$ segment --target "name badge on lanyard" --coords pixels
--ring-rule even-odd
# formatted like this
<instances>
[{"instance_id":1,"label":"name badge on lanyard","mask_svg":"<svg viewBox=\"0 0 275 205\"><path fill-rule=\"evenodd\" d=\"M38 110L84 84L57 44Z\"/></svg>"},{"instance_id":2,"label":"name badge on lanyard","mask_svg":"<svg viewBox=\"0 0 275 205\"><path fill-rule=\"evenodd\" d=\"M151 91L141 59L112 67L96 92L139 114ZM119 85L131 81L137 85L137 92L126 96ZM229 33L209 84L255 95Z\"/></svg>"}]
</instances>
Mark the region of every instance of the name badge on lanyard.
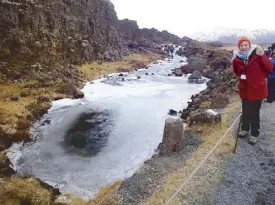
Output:
<instances>
[{"instance_id":1,"label":"name badge on lanyard","mask_svg":"<svg viewBox=\"0 0 275 205\"><path fill-rule=\"evenodd\" d=\"M245 74L242 74L241 77L242 80L246 80L247 79Z\"/></svg>"}]
</instances>

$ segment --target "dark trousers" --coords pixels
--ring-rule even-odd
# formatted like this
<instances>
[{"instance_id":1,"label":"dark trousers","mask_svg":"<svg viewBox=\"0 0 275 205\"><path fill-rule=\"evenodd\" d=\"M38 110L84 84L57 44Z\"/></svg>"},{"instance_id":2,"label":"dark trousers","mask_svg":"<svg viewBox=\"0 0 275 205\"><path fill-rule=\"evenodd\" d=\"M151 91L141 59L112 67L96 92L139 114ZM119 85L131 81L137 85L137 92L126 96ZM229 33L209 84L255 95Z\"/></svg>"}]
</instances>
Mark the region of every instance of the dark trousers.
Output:
<instances>
[{"instance_id":1,"label":"dark trousers","mask_svg":"<svg viewBox=\"0 0 275 205\"><path fill-rule=\"evenodd\" d=\"M260 127L260 112L262 101L263 100L254 101L242 100L242 130L245 131L249 131L251 128L251 135L255 137L258 137L260 133L259 131Z\"/></svg>"},{"instance_id":2,"label":"dark trousers","mask_svg":"<svg viewBox=\"0 0 275 205\"><path fill-rule=\"evenodd\" d=\"M268 96L267 101L271 102L275 101L275 79L269 78L268 79Z\"/></svg>"}]
</instances>

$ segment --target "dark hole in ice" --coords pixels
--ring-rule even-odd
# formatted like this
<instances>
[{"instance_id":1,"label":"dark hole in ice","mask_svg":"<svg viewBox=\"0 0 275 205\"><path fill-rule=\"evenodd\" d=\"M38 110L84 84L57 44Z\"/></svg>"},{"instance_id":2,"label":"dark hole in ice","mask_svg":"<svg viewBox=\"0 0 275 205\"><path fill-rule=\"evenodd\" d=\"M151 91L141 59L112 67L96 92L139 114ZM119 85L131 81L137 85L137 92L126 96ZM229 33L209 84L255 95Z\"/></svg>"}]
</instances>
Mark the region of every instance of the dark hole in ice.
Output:
<instances>
[{"instance_id":1,"label":"dark hole in ice","mask_svg":"<svg viewBox=\"0 0 275 205\"><path fill-rule=\"evenodd\" d=\"M63 145L66 151L70 153L85 156L93 156L99 153L103 147L107 145L109 135L113 124L112 119L112 114L108 111L104 111L102 112L90 112L82 113L76 121L68 131L65 136Z\"/></svg>"}]
</instances>

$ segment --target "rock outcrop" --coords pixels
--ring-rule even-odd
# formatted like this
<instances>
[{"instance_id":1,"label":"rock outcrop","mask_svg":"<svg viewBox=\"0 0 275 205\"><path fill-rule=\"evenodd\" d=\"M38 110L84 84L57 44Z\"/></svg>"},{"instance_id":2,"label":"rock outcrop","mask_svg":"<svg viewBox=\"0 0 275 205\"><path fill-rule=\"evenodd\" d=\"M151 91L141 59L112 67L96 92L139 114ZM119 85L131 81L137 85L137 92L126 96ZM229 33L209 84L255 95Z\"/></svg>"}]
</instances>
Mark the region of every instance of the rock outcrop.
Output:
<instances>
[{"instance_id":1,"label":"rock outcrop","mask_svg":"<svg viewBox=\"0 0 275 205\"><path fill-rule=\"evenodd\" d=\"M179 118L176 119L172 118L168 118L165 122L165 124L163 138L162 142L160 146L160 154L163 155L169 155L175 152L179 152L183 149L184 145L184 134L183 121Z\"/></svg>"},{"instance_id":2,"label":"rock outcrop","mask_svg":"<svg viewBox=\"0 0 275 205\"><path fill-rule=\"evenodd\" d=\"M195 83L193 82L198 83L204 83L207 81L204 79L202 79L202 75L201 72L197 71L199 70L194 70L192 74L188 77L188 82L191 83Z\"/></svg>"},{"instance_id":3,"label":"rock outcrop","mask_svg":"<svg viewBox=\"0 0 275 205\"><path fill-rule=\"evenodd\" d=\"M234 76L234 74L231 67L225 71L219 72L217 70L217 75L214 75L212 79L208 82L207 83L207 89L206 89L199 94L195 95L194 94L191 98L191 103L190 101L187 108L183 110L181 117L185 120L190 123L191 122L190 118L196 113L198 109L210 109L208 108L216 109L220 109L225 107L229 103L229 99L232 94L235 93L236 89L237 80Z\"/></svg>"},{"instance_id":4,"label":"rock outcrop","mask_svg":"<svg viewBox=\"0 0 275 205\"><path fill-rule=\"evenodd\" d=\"M0 83L9 80L14 82L21 81L37 80L41 81L41 79L48 81L58 79L73 79L77 82L83 76L70 64L81 64L88 61L98 60L101 61L112 61L120 58L124 55L128 55L132 50L145 51L151 50L155 51L162 52L159 48L159 44L166 43L175 43L180 41L180 38L165 31L159 31L155 29L140 29L135 21L127 20L118 20L113 4L108 0L81 0L77 1L67 0L62 1L56 0L48 0L44 1L40 0L31 1L27 0L4 0L0 2L0 46Z\"/></svg>"},{"instance_id":5,"label":"rock outcrop","mask_svg":"<svg viewBox=\"0 0 275 205\"><path fill-rule=\"evenodd\" d=\"M118 20L113 4L108 1L102 0L83 0L77 1L65 0L67 1L49 0L44 1L40 0L33 1L21 0L13 0L9 1L0 1L0 20L1 24L0 41L0 62L1 60L0 78L8 78L12 75L21 79L25 76L31 75L34 71L42 73L46 73L53 69L53 65L60 64L79 64L85 61L97 59L111 60L118 58L125 53L120 41L116 27ZM15 66L16 70L9 70Z\"/></svg>"},{"instance_id":6,"label":"rock outcrop","mask_svg":"<svg viewBox=\"0 0 275 205\"><path fill-rule=\"evenodd\" d=\"M195 123L204 123L202 124L209 123L207 124L220 123L221 121L221 115L217 110L207 109L200 109L196 110L190 114L190 122L189 124L191 125Z\"/></svg>"},{"instance_id":7,"label":"rock outcrop","mask_svg":"<svg viewBox=\"0 0 275 205\"><path fill-rule=\"evenodd\" d=\"M11 168L11 164L7 156L6 157L6 152L0 152L0 177L3 176L10 176L14 174L15 173L13 169Z\"/></svg>"},{"instance_id":8,"label":"rock outcrop","mask_svg":"<svg viewBox=\"0 0 275 205\"><path fill-rule=\"evenodd\" d=\"M143 28L145 29L140 29L138 26L137 22L132 20L126 19L122 20L119 20L118 25L118 32L123 42L124 47L131 49L143 51L149 50L157 52L162 52L159 48L160 43L161 44L167 44L171 43L176 44L180 42L182 40L177 36L172 34L167 31L157 31L159 30L153 28L151 29ZM174 46L168 48L167 53L168 53L174 50Z\"/></svg>"},{"instance_id":9,"label":"rock outcrop","mask_svg":"<svg viewBox=\"0 0 275 205\"><path fill-rule=\"evenodd\" d=\"M196 70L200 72L204 77L211 78L213 77L213 72L217 71L218 70L225 70L231 66L231 62L232 54L231 52L213 47L185 37L182 40L182 45L185 47L180 48L177 52L178 55L185 56L188 58L187 62L189 63L183 67L182 70L186 73L192 73Z\"/></svg>"},{"instance_id":10,"label":"rock outcrop","mask_svg":"<svg viewBox=\"0 0 275 205\"><path fill-rule=\"evenodd\" d=\"M182 69L180 68L174 68L176 69L172 69L172 73L176 76L182 76L183 74Z\"/></svg>"},{"instance_id":11,"label":"rock outcrop","mask_svg":"<svg viewBox=\"0 0 275 205\"><path fill-rule=\"evenodd\" d=\"M198 115L198 108L203 110L211 108L217 109L224 108L228 104L230 96L234 91L237 81L232 70L231 65L232 53L228 51L213 47L199 42L185 37L183 41L184 48L179 49L178 54L188 57L188 64L180 68L185 74L190 73L192 74L189 79L189 82L195 82L199 80L195 79L203 76L210 79L207 83L207 89L203 91L199 94L192 97L189 103L187 108L183 110L181 117L187 122L191 125L195 121L202 123L209 120L193 120L195 116L206 116L201 111Z\"/></svg>"}]
</instances>

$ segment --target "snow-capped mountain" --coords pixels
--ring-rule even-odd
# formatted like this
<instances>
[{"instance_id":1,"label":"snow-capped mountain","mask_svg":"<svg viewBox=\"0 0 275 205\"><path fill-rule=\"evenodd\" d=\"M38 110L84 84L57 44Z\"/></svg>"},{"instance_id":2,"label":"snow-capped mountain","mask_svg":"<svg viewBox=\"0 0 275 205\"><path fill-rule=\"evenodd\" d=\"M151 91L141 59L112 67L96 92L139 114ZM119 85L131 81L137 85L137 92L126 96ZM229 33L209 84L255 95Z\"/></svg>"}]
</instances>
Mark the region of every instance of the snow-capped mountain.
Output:
<instances>
[{"instance_id":1,"label":"snow-capped mountain","mask_svg":"<svg viewBox=\"0 0 275 205\"><path fill-rule=\"evenodd\" d=\"M201 41L205 42L209 42L218 41L225 44L236 44L236 43L241 36L245 36L249 37L252 41L253 43L262 44L269 44L273 42L275 42L275 29L254 29L256 30L248 29L235 29L223 28L219 28L217 29L209 30L205 30L199 33L192 35L191 38Z\"/></svg>"}]
</instances>

